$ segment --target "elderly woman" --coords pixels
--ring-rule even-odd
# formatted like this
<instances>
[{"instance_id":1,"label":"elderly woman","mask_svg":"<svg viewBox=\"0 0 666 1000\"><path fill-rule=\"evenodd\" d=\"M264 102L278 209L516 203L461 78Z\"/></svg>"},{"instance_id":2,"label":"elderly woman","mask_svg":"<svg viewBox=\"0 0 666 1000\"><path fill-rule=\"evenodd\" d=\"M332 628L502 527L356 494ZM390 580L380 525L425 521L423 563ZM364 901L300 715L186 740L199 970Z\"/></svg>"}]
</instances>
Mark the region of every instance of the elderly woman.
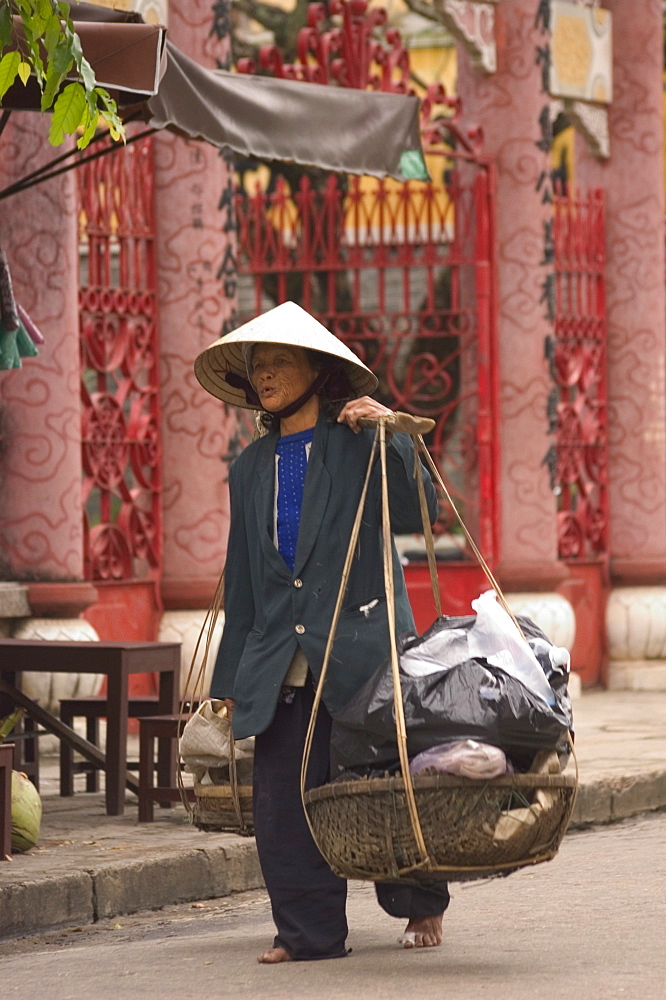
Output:
<instances>
[{"instance_id":1,"label":"elderly woman","mask_svg":"<svg viewBox=\"0 0 666 1000\"><path fill-rule=\"evenodd\" d=\"M225 700L232 714L235 738L255 735L254 817L257 848L277 930L273 946L258 957L262 963L341 957L346 954L346 882L333 874L311 838L300 795L300 770L304 741L339 587L343 565L372 446L373 431L359 427L359 420L391 412L366 394L375 390L378 380L345 345L296 304L287 302L221 338L198 358L194 369L203 387L225 401L261 411L267 433L249 445L231 466L229 478L231 517L225 577L225 625L211 685L211 696ZM390 654L382 553L380 468L377 462L371 478L359 541L350 575L318 718L308 772L308 788L328 781L331 720ZM402 942L406 947L440 945L442 916L449 899L445 884L430 890L395 884L376 886L380 905L392 915L409 919ZM395 433L387 449L392 532L407 533L422 530L411 438ZM394 548L395 606L397 633L415 628L401 568ZM426 475L427 500L432 521L438 511L434 489Z\"/></svg>"}]
</instances>

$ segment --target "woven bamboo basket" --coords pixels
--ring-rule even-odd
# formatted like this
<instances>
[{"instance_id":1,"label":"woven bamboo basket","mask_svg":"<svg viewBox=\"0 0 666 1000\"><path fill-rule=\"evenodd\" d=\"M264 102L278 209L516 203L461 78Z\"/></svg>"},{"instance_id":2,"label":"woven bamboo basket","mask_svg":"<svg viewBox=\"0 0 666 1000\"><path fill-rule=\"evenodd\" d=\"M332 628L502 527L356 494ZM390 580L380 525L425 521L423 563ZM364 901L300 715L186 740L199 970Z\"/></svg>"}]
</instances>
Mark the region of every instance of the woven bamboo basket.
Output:
<instances>
[{"instance_id":1,"label":"woven bamboo basket","mask_svg":"<svg viewBox=\"0 0 666 1000\"><path fill-rule=\"evenodd\" d=\"M194 784L194 804L190 799L184 784L180 767L177 773L179 791L190 821L200 830L232 832L248 836L253 834L253 786L239 783L235 753L229 760L229 784ZM189 718L186 707L191 711L192 706L198 706L204 699L204 679L213 636L223 597L224 575L223 571L197 641L184 687L185 693L181 699L180 716L184 719ZM201 662L197 665L199 650L203 641L204 645ZM230 741L233 746L233 735L230 722Z\"/></svg>"},{"instance_id":2,"label":"woven bamboo basket","mask_svg":"<svg viewBox=\"0 0 666 1000\"><path fill-rule=\"evenodd\" d=\"M575 798L576 780L574 775L517 774L483 782L444 774L418 775L412 778L419 819L429 862L424 870L453 882L485 878L551 859L556 854L568 824ZM319 848L335 873L343 877L376 880L419 880L421 857L415 839L402 778L387 778L332 783L305 793L304 802Z\"/></svg>"},{"instance_id":3,"label":"woven bamboo basket","mask_svg":"<svg viewBox=\"0 0 666 1000\"><path fill-rule=\"evenodd\" d=\"M542 773L511 774L487 782L438 773L410 775L395 629L393 579L386 457L386 431L401 430L412 434L417 459L415 465L434 600L438 616L442 613L433 543L418 455L423 455L452 508L467 539L499 601L521 632L498 584L460 516L421 437L435 422L399 414L377 418L377 432L350 541L305 745L301 773L301 793L308 823L321 853L339 876L356 879L425 882L438 878L461 881L502 875L552 858L556 854L572 814L577 786L577 775ZM382 469L383 548L397 741L402 777L338 781L313 789L306 789L306 776L316 720L350 567L358 538L360 523L377 446Z\"/></svg>"},{"instance_id":4,"label":"woven bamboo basket","mask_svg":"<svg viewBox=\"0 0 666 1000\"><path fill-rule=\"evenodd\" d=\"M209 831L223 831L240 833L244 835L253 835L253 790L251 785L238 785L236 789L238 802L234 803L234 791L230 785L210 785L194 784L195 799L194 812L194 822L198 829ZM240 807L241 823L238 813L238 807Z\"/></svg>"}]
</instances>

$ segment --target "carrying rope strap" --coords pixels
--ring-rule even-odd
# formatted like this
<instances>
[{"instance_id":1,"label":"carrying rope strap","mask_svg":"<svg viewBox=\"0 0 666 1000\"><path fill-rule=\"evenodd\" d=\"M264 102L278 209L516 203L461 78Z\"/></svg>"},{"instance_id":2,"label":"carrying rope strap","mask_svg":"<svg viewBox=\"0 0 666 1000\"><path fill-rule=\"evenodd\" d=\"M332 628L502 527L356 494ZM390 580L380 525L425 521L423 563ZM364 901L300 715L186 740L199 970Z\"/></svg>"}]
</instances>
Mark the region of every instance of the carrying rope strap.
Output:
<instances>
[{"instance_id":1,"label":"carrying rope strap","mask_svg":"<svg viewBox=\"0 0 666 1000\"><path fill-rule=\"evenodd\" d=\"M416 455L415 464L415 474L419 483L419 492L420 496L423 489L421 465L419 455L423 455L427 465L443 493L463 531L465 537L488 581L495 592L499 603L515 624L521 636L526 639L513 611L509 606L496 579L490 569L468 529L425 444L421 434L411 434ZM432 563L434 559L433 538L424 501L421 506L428 559L431 566L431 579L433 574ZM439 600L435 592L435 585L433 582L433 593L439 614L441 615ZM435 576L439 588L438 580L435 567Z\"/></svg>"},{"instance_id":2,"label":"carrying rope strap","mask_svg":"<svg viewBox=\"0 0 666 1000\"><path fill-rule=\"evenodd\" d=\"M224 598L224 569L223 569L197 639L186 678L183 686L178 716L183 719L190 715L194 706L199 704L204 696L204 684L207 664L215 629ZM230 781L232 802L240 824L244 826L242 819L240 800L237 787L235 758L232 765L230 758ZM188 796L183 780L181 768L177 766L177 785L182 802L187 812L189 821L194 822L194 810ZM195 669L202 640L204 644L202 660L197 670ZM233 746L233 739L230 734L230 747ZM190 712L186 713L186 707L189 703Z\"/></svg>"},{"instance_id":3,"label":"carrying rope strap","mask_svg":"<svg viewBox=\"0 0 666 1000\"><path fill-rule=\"evenodd\" d=\"M200 704L205 695L204 686L207 665L215 630L224 599L224 567L195 645L183 691L179 713L180 717L184 719L186 706L189 702L191 707ZM230 749L229 764L229 773L231 800L241 834L247 834L249 830L242 813L238 781L236 758L234 747L232 722L230 718L229 745ZM194 810L188 797L184 784L180 767L177 768L177 785L190 822L194 821ZM204 644L202 659L197 671L196 664L202 640Z\"/></svg>"},{"instance_id":4,"label":"carrying rope strap","mask_svg":"<svg viewBox=\"0 0 666 1000\"><path fill-rule=\"evenodd\" d=\"M391 663L394 691L394 700L399 758L403 775L411 824L420 858L414 867L426 866L429 861L418 813L414 791L409 772L406 728L400 681L396 637L391 533L386 462L386 419L381 417L377 421L377 426L342 573L340 585L329 632L322 666L305 741L301 772L301 796L304 801L308 764L311 752L318 710L320 705L343 601L358 540L371 475L379 444L381 460L382 496L383 555L388 619L391 649ZM317 837L304 802L304 812L314 840L317 842Z\"/></svg>"},{"instance_id":5,"label":"carrying rope strap","mask_svg":"<svg viewBox=\"0 0 666 1000\"><path fill-rule=\"evenodd\" d=\"M406 724L405 720L400 678L395 619L393 564L392 554L393 550L390 520L386 450L386 426L384 420L379 419L379 430L381 465L382 501L383 555L387 608L391 653L391 666L394 694L394 702L399 758L411 824L420 858L416 865L424 866L430 863L421 827L409 765Z\"/></svg>"},{"instance_id":6,"label":"carrying rope strap","mask_svg":"<svg viewBox=\"0 0 666 1000\"><path fill-rule=\"evenodd\" d=\"M434 541L426 499L420 457L420 449L417 443L423 439L416 435L412 435L414 447L414 476L417 483L421 516L422 520L434 602L438 617L442 616L441 594L434 547Z\"/></svg>"},{"instance_id":7,"label":"carrying rope strap","mask_svg":"<svg viewBox=\"0 0 666 1000\"><path fill-rule=\"evenodd\" d=\"M305 740L300 779L302 800L306 790L307 768L311 752L317 715L322 696L343 600L360 531L360 528L372 470L377 453L378 431L376 431L371 450L368 465L354 522L342 573L340 585L329 632L320 675ZM305 815L313 837L316 843L316 835L311 823L307 809L304 804Z\"/></svg>"},{"instance_id":8,"label":"carrying rope strap","mask_svg":"<svg viewBox=\"0 0 666 1000\"><path fill-rule=\"evenodd\" d=\"M509 607L496 580L466 526L439 472L426 447L421 432L429 431L435 422L401 413L391 413L361 420L361 425L377 427L343 569L341 580L305 741L301 772L301 791L306 819L316 843L317 838L305 801L307 770L311 752L318 710L320 705L343 601L356 548L372 470L379 445L381 471L383 558L392 673L398 754L408 810L418 856L410 870L431 866L421 826L409 764L406 726L400 679L395 616L393 566L386 450L387 429L409 433L414 444L414 475L416 479L433 594L438 616L442 614L441 601L432 530L426 499L421 462L422 455L455 515L472 550L502 606L523 636L515 616Z\"/></svg>"}]
</instances>

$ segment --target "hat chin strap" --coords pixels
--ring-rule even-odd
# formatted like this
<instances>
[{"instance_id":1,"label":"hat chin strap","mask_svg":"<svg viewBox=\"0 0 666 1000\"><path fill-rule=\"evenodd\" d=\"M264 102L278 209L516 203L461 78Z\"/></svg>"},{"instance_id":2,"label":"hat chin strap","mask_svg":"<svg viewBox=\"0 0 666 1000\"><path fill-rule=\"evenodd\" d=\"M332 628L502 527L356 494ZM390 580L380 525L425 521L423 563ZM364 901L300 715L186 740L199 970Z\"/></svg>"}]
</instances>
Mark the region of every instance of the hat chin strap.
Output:
<instances>
[{"instance_id":1,"label":"hat chin strap","mask_svg":"<svg viewBox=\"0 0 666 1000\"><path fill-rule=\"evenodd\" d=\"M326 371L322 371L314 380L306 391L296 400L279 411L267 411L280 420L287 418L298 412L305 403L325 385L328 380L330 372Z\"/></svg>"}]
</instances>

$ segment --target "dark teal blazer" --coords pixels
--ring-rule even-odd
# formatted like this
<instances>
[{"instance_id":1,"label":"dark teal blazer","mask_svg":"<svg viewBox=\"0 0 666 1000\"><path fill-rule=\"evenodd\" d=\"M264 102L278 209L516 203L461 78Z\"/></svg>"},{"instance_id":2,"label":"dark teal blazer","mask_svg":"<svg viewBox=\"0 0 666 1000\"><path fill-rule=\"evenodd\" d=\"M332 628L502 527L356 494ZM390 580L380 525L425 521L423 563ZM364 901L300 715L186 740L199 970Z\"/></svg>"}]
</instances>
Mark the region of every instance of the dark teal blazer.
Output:
<instances>
[{"instance_id":1,"label":"dark teal blazer","mask_svg":"<svg viewBox=\"0 0 666 1000\"><path fill-rule=\"evenodd\" d=\"M320 674L348 545L371 450L374 431L364 429L357 435L346 425L331 422L320 416L314 433L305 481L294 570L293 574L273 543L274 482L277 429L249 445L231 466L229 475L231 518L225 575L225 624L211 685L212 698L235 698L234 734L237 739L263 732L272 721L283 680L298 645L302 650L315 678ZM380 460L373 467L358 544L350 574L323 695L327 710L334 716L390 654L383 565ZM404 534L423 531L410 436L396 433L386 447L392 532ZM397 634L415 628L401 565L393 547ZM431 521L437 514L436 494L428 473L423 473Z\"/></svg>"}]
</instances>

